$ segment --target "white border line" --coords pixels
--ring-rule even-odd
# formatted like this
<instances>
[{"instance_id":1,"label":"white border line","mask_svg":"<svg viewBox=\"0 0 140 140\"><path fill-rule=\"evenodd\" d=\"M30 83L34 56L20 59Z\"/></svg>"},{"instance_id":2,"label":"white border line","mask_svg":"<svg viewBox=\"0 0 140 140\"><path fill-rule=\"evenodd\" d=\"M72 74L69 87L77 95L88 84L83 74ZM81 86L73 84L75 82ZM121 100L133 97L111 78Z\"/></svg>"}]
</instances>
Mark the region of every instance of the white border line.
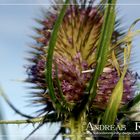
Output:
<instances>
[{"instance_id":1,"label":"white border line","mask_svg":"<svg viewBox=\"0 0 140 140\"><path fill-rule=\"evenodd\" d=\"M51 5L55 5L53 4L33 4L31 3L27 4L23 3L19 4L21 3L18 4L14 3L16 4L12 3L7 3L9 4L6 3L2 3L4 4L0 4L0 6L40 6ZM120 6L140 6L140 4L135 3L133 4L126 4L128 3L120 4L119 3L115 5ZM109 4L93 4L93 6L96 5L94 6L99 5L109 5ZM58 5L65 5L63 4L55 4ZM111 4L110 5L114 5L115 4ZM67 5L69 5L68 3ZM73 5L74 5L74 4L73 3ZM88 4L87 3L87 5L88 5Z\"/></svg>"}]
</instances>

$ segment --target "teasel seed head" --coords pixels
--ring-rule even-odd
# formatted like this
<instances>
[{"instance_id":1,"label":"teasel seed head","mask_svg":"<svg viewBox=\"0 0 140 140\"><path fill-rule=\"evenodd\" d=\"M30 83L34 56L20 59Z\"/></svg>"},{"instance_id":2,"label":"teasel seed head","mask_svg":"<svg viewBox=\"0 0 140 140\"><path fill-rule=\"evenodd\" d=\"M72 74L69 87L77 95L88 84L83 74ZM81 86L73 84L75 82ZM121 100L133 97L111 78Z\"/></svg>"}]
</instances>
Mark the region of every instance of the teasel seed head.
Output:
<instances>
[{"instance_id":1,"label":"teasel seed head","mask_svg":"<svg viewBox=\"0 0 140 140\"><path fill-rule=\"evenodd\" d=\"M79 103L84 97L85 92L90 80L96 67L96 52L104 16L104 9L100 6L88 6L83 7L79 5L70 5L67 10L64 17L62 24L59 30L53 58L52 76L53 82L55 89L55 93L58 99L60 98L57 85L56 78L56 67L57 65L58 77L60 81L63 94L65 98L68 103ZM47 82L45 78L46 66L47 61L46 58L47 54L48 46L53 28L55 23L58 16L57 14L49 13L48 17L39 22L42 24L42 28L36 29L39 37L35 38L37 43L35 47L32 47L35 49L33 57L29 60L33 63L27 68L28 78L26 81L35 84L35 87L41 89L41 93L33 95L39 97L38 103L45 105L45 110L42 110L47 112L55 110L52 103L48 93L48 88ZM107 63L101 75L98 80L97 91L97 96L93 101L93 105L106 106L110 97L112 92L120 77L118 71L114 65L112 59L112 51L110 51L107 59ZM128 70L123 81L124 85L122 104L123 105L129 102L135 95L136 90L135 85L137 81L137 73L133 73L132 71ZM122 43L116 45L118 40L125 34L121 31L115 27L110 45L110 50L114 51L120 67L120 74L123 67L123 60L121 60L123 52L123 50L121 47ZM116 27L118 22L116 21Z\"/></svg>"}]
</instances>

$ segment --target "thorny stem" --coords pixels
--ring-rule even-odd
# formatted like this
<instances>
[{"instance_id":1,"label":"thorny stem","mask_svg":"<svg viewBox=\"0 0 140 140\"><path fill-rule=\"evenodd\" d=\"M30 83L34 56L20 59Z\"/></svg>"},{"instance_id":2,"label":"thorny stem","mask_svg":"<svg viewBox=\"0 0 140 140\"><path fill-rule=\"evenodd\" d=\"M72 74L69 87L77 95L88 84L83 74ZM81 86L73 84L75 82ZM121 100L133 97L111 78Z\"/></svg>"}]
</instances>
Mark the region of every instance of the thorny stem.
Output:
<instances>
[{"instance_id":1,"label":"thorny stem","mask_svg":"<svg viewBox=\"0 0 140 140\"><path fill-rule=\"evenodd\" d=\"M55 113L50 113L52 114L47 114L43 116L30 119L22 120L0 120L0 124L26 124L29 123L27 124L32 123L37 123L52 122L56 122L60 121L58 117L55 117L58 115Z\"/></svg>"},{"instance_id":2,"label":"thorny stem","mask_svg":"<svg viewBox=\"0 0 140 140\"><path fill-rule=\"evenodd\" d=\"M39 117L37 118L32 119L20 120L0 120L0 124L21 124L34 123L39 123L43 121L44 119L44 117Z\"/></svg>"}]
</instances>

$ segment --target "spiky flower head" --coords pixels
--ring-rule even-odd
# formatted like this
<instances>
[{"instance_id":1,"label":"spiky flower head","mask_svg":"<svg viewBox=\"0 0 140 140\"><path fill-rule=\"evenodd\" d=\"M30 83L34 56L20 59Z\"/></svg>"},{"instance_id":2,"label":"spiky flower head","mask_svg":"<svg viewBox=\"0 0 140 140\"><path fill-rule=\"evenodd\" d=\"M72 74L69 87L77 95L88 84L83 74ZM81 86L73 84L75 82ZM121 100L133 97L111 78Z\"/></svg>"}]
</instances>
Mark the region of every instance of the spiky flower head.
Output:
<instances>
[{"instance_id":1,"label":"spiky flower head","mask_svg":"<svg viewBox=\"0 0 140 140\"><path fill-rule=\"evenodd\" d=\"M59 30L53 58L53 65L52 69L53 73L52 75L53 81L55 88L55 93L58 98L60 98L56 78L57 77L56 72L57 70L58 78L60 81L63 94L67 102L72 103L77 103L81 101L84 97L85 92L94 71L96 67L96 52L104 16L104 11L103 7L99 6L72 5L72 2L66 12L61 26ZM48 46L52 31L56 20L58 16L56 13L50 13L46 18L40 21L42 28L36 29L39 35L36 39L37 43L33 48L37 49L34 53L35 55L30 59L33 63L28 67L28 74L29 76L27 80L28 81L35 84L38 88L43 90L43 92L36 95L42 97L42 100L46 100L46 106L51 105L51 101L48 94L45 93L49 91L48 90L47 83L45 79L45 67L47 62L46 58ZM115 67L113 59L112 51L108 54L107 63L98 81L97 90L97 97L93 100L93 104L101 106L102 105L107 105L108 100L110 97L112 92L120 77L121 70L123 69L123 63L121 59L122 57L123 51L120 44L116 45L118 40L122 38L123 34L117 25L119 21L116 21L116 26L113 33L112 38L110 45L110 50L113 49L113 52L119 63L119 70ZM136 74L129 70L128 70L125 76L124 81L124 88L123 93L122 104L124 104L131 100L134 96L136 79ZM54 7L55 11L57 9ZM53 105L51 108L53 109Z\"/></svg>"},{"instance_id":2,"label":"spiky flower head","mask_svg":"<svg viewBox=\"0 0 140 140\"><path fill-rule=\"evenodd\" d=\"M131 49L126 50L124 46L127 41L125 37L127 33L123 32L119 25L121 21L117 20L115 22L114 29L112 34L108 52L105 66L102 73L98 77L95 90L96 96L90 100L89 96L90 92L89 89L91 82L96 76L96 69L98 65L97 56L99 49L100 36L102 32L102 28L104 23L105 13L105 6L102 5L102 3L98 5L94 5L94 0L91 0L89 4L86 0L82 1L78 1L70 0L70 4L67 8L57 34L56 43L54 49L52 61L52 66L49 65L50 59L49 55L50 45L51 40L55 29L55 25L57 24L57 19L59 19L59 12L61 8L58 6L53 6L53 12L45 12L45 17L41 20L36 20L43 26L40 28L35 28L35 29L39 37L34 37L37 43L31 47L35 50L31 52L33 54L31 58L28 59L31 63L27 68L28 77L26 81L35 85L31 88L39 89L37 92L33 93L33 96L38 98L33 99L34 104L40 104L45 106L41 111L46 114L52 112L57 114L57 117L52 120L58 121L58 120L67 125L76 124L81 123L86 120L92 121L92 122L97 124L98 116L102 116L106 108L105 116L107 111L109 102L112 97L112 94L123 77L122 84L118 89L121 93L121 87L123 84L122 91L122 97L116 92L119 97L116 101L121 98L121 100L118 104L120 108L130 102L134 98L136 90L136 84L138 77L137 73L134 72L127 67L127 60ZM51 68L51 78L53 85L54 89L48 86L50 81L47 81L46 74L49 70L48 67ZM84 115L80 118L80 122L76 123L78 114L79 114L84 111ZM73 129L82 133L83 133L83 130L76 130L80 127L78 126L70 129L72 134L76 135L73 133ZM72 124L71 122L71 118L76 118ZM87 108L87 98L90 103ZM115 117L112 123L117 120ZM85 115L87 119L83 119ZM86 109L84 108L86 105Z\"/></svg>"}]
</instances>

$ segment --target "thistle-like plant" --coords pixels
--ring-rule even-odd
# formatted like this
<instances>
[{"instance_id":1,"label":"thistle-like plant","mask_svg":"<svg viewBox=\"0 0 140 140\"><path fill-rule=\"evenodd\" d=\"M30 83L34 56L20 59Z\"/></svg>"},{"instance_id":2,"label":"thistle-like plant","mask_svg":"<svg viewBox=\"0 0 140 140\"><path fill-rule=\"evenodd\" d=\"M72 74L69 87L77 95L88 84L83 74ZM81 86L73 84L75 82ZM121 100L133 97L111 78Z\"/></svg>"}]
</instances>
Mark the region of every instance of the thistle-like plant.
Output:
<instances>
[{"instance_id":1,"label":"thistle-like plant","mask_svg":"<svg viewBox=\"0 0 140 140\"><path fill-rule=\"evenodd\" d=\"M43 105L43 107L40 111L40 118L35 118L19 122L19 123L36 122L42 122L38 127L48 122L61 122L61 127L57 135L61 133L64 139L68 138L72 140L80 140L88 138L93 140L96 134L100 131L89 129L89 123L99 125L121 125L133 122L129 116L130 113L134 113L131 107L138 103L140 99L140 95L134 95L137 90L136 84L138 80L138 74L130 70L128 66L130 61L130 57L132 44L132 38L136 35L140 33L140 30L131 32L133 27L139 20L139 19L135 21L127 32L123 32L121 28L119 27L120 21L116 19L116 12L115 10L116 0L101 1L99 5L94 5L95 0L66 0L65 3L60 0L59 2L63 3L62 7L55 5L52 7L54 12L46 12L44 19L37 20L43 27L35 29L40 36L36 37L35 36L36 44L31 47L34 49L32 57L28 59L32 62L27 68L28 77L25 81L33 84L33 89L39 89L38 92L33 92L33 103ZM110 138L114 135L100 135L103 137ZM119 131L117 130L111 130L112 134ZM120 133L119 138L124 138ZM96 137L100 137L97 134Z\"/></svg>"}]
</instances>

